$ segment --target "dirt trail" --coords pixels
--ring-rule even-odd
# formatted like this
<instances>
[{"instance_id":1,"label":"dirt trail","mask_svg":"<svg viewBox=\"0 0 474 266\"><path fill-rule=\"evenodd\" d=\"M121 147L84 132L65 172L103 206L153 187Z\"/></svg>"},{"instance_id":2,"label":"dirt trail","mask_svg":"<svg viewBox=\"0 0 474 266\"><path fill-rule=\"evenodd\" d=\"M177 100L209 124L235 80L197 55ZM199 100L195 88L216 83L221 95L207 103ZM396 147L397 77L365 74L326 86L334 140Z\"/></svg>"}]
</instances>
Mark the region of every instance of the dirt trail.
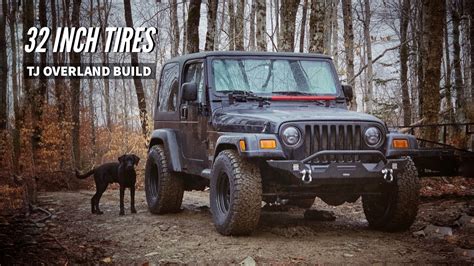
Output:
<instances>
[{"instance_id":1,"label":"dirt trail","mask_svg":"<svg viewBox=\"0 0 474 266\"><path fill-rule=\"evenodd\" d=\"M286 212L263 212L259 227L253 235L248 237L225 237L218 234L214 229L210 212L207 192L185 192L182 212L163 216L152 215L148 212L143 191L136 194L138 214L130 214L128 207L125 216L119 216L118 190L109 190L104 195L101 202L102 215L90 214L90 199L93 191L65 192L50 192L40 194L40 205L53 213L53 217L39 226L40 234L50 236L47 241L51 247L42 246L45 250L59 254L54 258L45 258L44 252L42 261L67 262L95 262L99 261L116 263L177 262L238 263L250 256L258 263L272 262L283 263L374 263L378 262L401 263L426 262L432 263L447 262L455 263L467 262L468 258L464 257L456 252L456 248L446 241L414 237L412 233L433 220L433 214L440 213L445 216L456 216L469 203L461 201L423 203L421 207L418 219L410 232L398 233L384 233L368 229L360 202L334 207L327 206L318 199L312 208L331 210L337 217L336 221L330 222L311 221L303 219L303 209L292 209ZM15 260L14 254L9 258Z\"/></svg>"}]
</instances>

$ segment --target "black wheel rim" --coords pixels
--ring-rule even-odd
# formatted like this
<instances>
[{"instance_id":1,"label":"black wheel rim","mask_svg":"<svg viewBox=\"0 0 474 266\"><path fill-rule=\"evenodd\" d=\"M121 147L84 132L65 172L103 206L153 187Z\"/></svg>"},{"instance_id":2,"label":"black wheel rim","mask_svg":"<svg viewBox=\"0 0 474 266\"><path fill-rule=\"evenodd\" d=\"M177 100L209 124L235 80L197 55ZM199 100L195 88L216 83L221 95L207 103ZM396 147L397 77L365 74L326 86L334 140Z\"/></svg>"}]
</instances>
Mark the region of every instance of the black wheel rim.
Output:
<instances>
[{"instance_id":1,"label":"black wheel rim","mask_svg":"<svg viewBox=\"0 0 474 266\"><path fill-rule=\"evenodd\" d=\"M230 189L229 180L228 176L224 173L223 173L219 176L217 184L216 196L217 206L220 212L225 214L229 211L230 207Z\"/></svg>"}]
</instances>

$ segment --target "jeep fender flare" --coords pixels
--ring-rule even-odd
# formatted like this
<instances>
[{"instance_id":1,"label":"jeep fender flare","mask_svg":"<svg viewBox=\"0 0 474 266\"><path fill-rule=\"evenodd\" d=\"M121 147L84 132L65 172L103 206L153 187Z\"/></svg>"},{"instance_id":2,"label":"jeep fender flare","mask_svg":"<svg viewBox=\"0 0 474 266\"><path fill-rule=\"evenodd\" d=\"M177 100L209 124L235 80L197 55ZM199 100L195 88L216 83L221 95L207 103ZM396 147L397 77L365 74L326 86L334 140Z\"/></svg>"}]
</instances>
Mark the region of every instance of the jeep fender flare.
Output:
<instances>
[{"instance_id":1,"label":"jeep fender flare","mask_svg":"<svg viewBox=\"0 0 474 266\"><path fill-rule=\"evenodd\" d=\"M151 147L158 144L163 144L165 150L165 154L168 159L168 166L172 171L177 172L182 172L182 163L180 153L181 155L181 149L177 141L176 132L172 129L158 129L153 131L148 149L150 152Z\"/></svg>"},{"instance_id":2,"label":"jeep fender flare","mask_svg":"<svg viewBox=\"0 0 474 266\"><path fill-rule=\"evenodd\" d=\"M239 141L243 139L243 137L242 136L230 135L223 135L218 138L216 142L213 159L214 161L220 152L227 149L232 149L236 150L239 154L240 156L241 152L239 148Z\"/></svg>"},{"instance_id":3,"label":"jeep fender flare","mask_svg":"<svg viewBox=\"0 0 474 266\"><path fill-rule=\"evenodd\" d=\"M283 158L285 157L280 144L276 135L274 134L268 134L234 133L236 134L222 135L217 139L213 156L213 161L217 157L220 152L226 149L234 149L238 152L239 156L250 158ZM270 150L264 150L260 149L259 144L261 139L274 139L277 143L277 148ZM245 151L241 151L239 141L244 139L246 148Z\"/></svg>"}]
</instances>

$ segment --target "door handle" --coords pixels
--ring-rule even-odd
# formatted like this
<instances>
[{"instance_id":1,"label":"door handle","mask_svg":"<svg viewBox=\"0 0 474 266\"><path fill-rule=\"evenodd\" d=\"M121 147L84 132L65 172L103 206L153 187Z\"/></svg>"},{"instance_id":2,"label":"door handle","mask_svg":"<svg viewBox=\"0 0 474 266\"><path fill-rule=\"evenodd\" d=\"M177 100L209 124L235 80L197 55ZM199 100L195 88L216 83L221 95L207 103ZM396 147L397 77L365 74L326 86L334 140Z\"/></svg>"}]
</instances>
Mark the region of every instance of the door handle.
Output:
<instances>
[{"instance_id":1,"label":"door handle","mask_svg":"<svg viewBox=\"0 0 474 266\"><path fill-rule=\"evenodd\" d=\"M188 117L188 107L186 106L182 106L180 111L181 119L187 119Z\"/></svg>"}]
</instances>

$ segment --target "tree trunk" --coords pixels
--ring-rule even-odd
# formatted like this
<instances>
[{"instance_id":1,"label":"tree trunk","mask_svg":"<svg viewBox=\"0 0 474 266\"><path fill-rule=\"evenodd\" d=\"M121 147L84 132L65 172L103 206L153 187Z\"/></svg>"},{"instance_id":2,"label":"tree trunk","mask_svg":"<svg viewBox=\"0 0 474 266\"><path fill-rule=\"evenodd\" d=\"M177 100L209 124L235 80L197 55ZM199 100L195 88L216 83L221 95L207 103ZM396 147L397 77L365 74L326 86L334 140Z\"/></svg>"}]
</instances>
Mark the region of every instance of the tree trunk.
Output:
<instances>
[{"instance_id":1,"label":"tree trunk","mask_svg":"<svg viewBox=\"0 0 474 266\"><path fill-rule=\"evenodd\" d=\"M339 29L338 24L338 19L337 15L338 11L338 5L339 1L333 1L332 15L331 17L333 30L332 31L332 52L333 60L336 68L337 70L339 65L338 54L338 33Z\"/></svg>"},{"instance_id":2,"label":"tree trunk","mask_svg":"<svg viewBox=\"0 0 474 266\"><path fill-rule=\"evenodd\" d=\"M244 49L244 31L245 23L244 25L245 4L245 0L237 0L236 10L235 15L235 49L241 51L245 50Z\"/></svg>"},{"instance_id":3,"label":"tree trunk","mask_svg":"<svg viewBox=\"0 0 474 266\"><path fill-rule=\"evenodd\" d=\"M113 130L112 129L111 107L110 104L110 84L109 79L107 76L103 78L104 84L104 96L105 108L106 120L105 118L106 125L109 131ZM102 32L104 33L107 26L108 28L108 21L110 9L110 4L108 0L104 0L104 4L102 7L100 0L97 0L98 6L98 17ZM105 67L109 62L109 53L105 52L106 38L106 34L102 34L101 33L102 47L102 63ZM102 15L102 9L104 13Z\"/></svg>"},{"instance_id":4,"label":"tree trunk","mask_svg":"<svg viewBox=\"0 0 474 266\"><path fill-rule=\"evenodd\" d=\"M235 50L235 25L236 21L234 7L234 0L229 0L228 6L229 20L229 34L228 32L229 38L229 50Z\"/></svg>"},{"instance_id":5,"label":"tree trunk","mask_svg":"<svg viewBox=\"0 0 474 266\"><path fill-rule=\"evenodd\" d=\"M172 55L173 57L178 55L179 54L180 34L179 29L178 14L177 16L178 11L177 7L178 5L177 0L170 0L170 14L172 37L172 45L171 49ZM216 2L217 4L217 0L211 0L211 2Z\"/></svg>"},{"instance_id":6,"label":"tree trunk","mask_svg":"<svg viewBox=\"0 0 474 266\"><path fill-rule=\"evenodd\" d=\"M72 118L73 125L72 130L72 142L73 160L75 168L79 169L81 165L80 136L80 103L81 83L81 79L71 79L70 83L71 89L71 96ZM73 0L73 7L71 17L71 26L76 28L80 27L80 14L81 0ZM79 65L81 62L81 54L72 52L69 55L70 59L70 63L74 65Z\"/></svg>"},{"instance_id":7,"label":"tree trunk","mask_svg":"<svg viewBox=\"0 0 474 266\"><path fill-rule=\"evenodd\" d=\"M36 91L34 87L34 83L32 79L29 79L24 73L23 78L23 87L24 93L26 97L27 103L21 104L22 112L24 114L26 114L28 109L32 113L32 103L35 96ZM34 1L27 1L23 3L23 40L27 40L28 36L27 33L28 29L34 26ZM31 177L27 180L28 194L29 200L32 204L36 203L36 181L34 177L36 173L33 172ZM27 53L23 48L23 67L30 66L35 64L34 53ZM33 171L35 171L36 162L32 161L32 167ZM19 131L20 137L21 135L21 131Z\"/></svg>"},{"instance_id":8,"label":"tree trunk","mask_svg":"<svg viewBox=\"0 0 474 266\"><path fill-rule=\"evenodd\" d=\"M470 14L470 26L469 30L470 44L470 61L471 81L470 96L471 102L471 106L474 105L474 5L471 3L467 8ZM471 117L471 120L474 120L474 117ZM474 146L474 142L472 145Z\"/></svg>"},{"instance_id":9,"label":"tree trunk","mask_svg":"<svg viewBox=\"0 0 474 266\"><path fill-rule=\"evenodd\" d=\"M8 87L6 86L8 83L8 62L6 50L7 45L6 44L6 24L7 4L7 0L2 0L2 13L0 17L0 47L3 47L0 50L0 82L3 86L0 86L0 137L4 136L7 128L8 110L7 101ZM0 150L0 154L4 152Z\"/></svg>"},{"instance_id":10,"label":"tree trunk","mask_svg":"<svg viewBox=\"0 0 474 266\"><path fill-rule=\"evenodd\" d=\"M216 34L217 22L217 18L218 0L209 0L207 19L207 29L206 38L205 49L206 51L210 51L214 50L215 38Z\"/></svg>"},{"instance_id":11,"label":"tree trunk","mask_svg":"<svg viewBox=\"0 0 474 266\"><path fill-rule=\"evenodd\" d=\"M445 88L446 109L449 123L454 123L455 121L453 111L452 97L452 93L451 74L452 74L450 57L449 37L448 22L447 20L448 16L446 13L444 21L444 39L446 62ZM448 0L446 1L450 1L452 0Z\"/></svg>"},{"instance_id":12,"label":"tree trunk","mask_svg":"<svg viewBox=\"0 0 474 266\"><path fill-rule=\"evenodd\" d=\"M364 34L366 47L367 67L367 89L366 87L367 93L365 97L366 112L372 113L373 107L373 76L372 55L370 29L371 12L370 8L370 4L369 0L364 0Z\"/></svg>"},{"instance_id":13,"label":"tree trunk","mask_svg":"<svg viewBox=\"0 0 474 266\"><path fill-rule=\"evenodd\" d=\"M400 68L401 70L400 79L402 94L403 116L404 126L407 126L411 124L411 108L409 92L408 81L408 48L407 38L409 18L410 6L410 0L403 0L402 5L401 11L400 34L400 44L401 42L400 51Z\"/></svg>"},{"instance_id":14,"label":"tree trunk","mask_svg":"<svg viewBox=\"0 0 474 266\"><path fill-rule=\"evenodd\" d=\"M457 118L457 122L461 123L466 122L466 118L465 107L466 103L464 93L464 86L462 76L461 63L461 59L460 52L461 54L460 41L460 33L459 29L460 25L460 19L459 8L460 10L459 1L453 0L450 6L450 10L452 22L453 46L453 56L454 78L454 86L453 88L455 92L455 103Z\"/></svg>"},{"instance_id":15,"label":"tree trunk","mask_svg":"<svg viewBox=\"0 0 474 266\"><path fill-rule=\"evenodd\" d=\"M423 71L423 79L421 97L424 99L421 114L427 124L434 124L438 123L438 119L440 107L440 95L439 91L440 85L440 74L441 59L443 44L443 25L439 21L444 21L445 11L445 0L423 0L423 29L422 44ZM422 129L422 138L427 140L436 141L438 140L437 129L432 127Z\"/></svg>"},{"instance_id":16,"label":"tree trunk","mask_svg":"<svg viewBox=\"0 0 474 266\"><path fill-rule=\"evenodd\" d=\"M266 0L256 0L256 32L257 46L259 51L265 51L267 50L266 29Z\"/></svg>"},{"instance_id":17,"label":"tree trunk","mask_svg":"<svg viewBox=\"0 0 474 266\"><path fill-rule=\"evenodd\" d=\"M250 0L251 2L251 7L250 18L249 41L249 49L250 51L254 51L256 50L255 39L255 30L256 26L255 22L256 16L256 1L258 0Z\"/></svg>"},{"instance_id":18,"label":"tree trunk","mask_svg":"<svg viewBox=\"0 0 474 266\"><path fill-rule=\"evenodd\" d=\"M309 36L310 40L309 48L309 52L316 53L324 53L324 13L325 15L324 8L324 0L312 0L311 5L310 28Z\"/></svg>"},{"instance_id":19,"label":"tree trunk","mask_svg":"<svg viewBox=\"0 0 474 266\"><path fill-rule=\"evenodd\" d=\"M302 15L300 33L299 52L302 53L304 52L305 32L306 30L307 10L308 4L308 0L304 0L302 10Z\"/></svg>"},{"instance_id":20,"label":"tree trunk","mask_svg":"<svg viewBox=\"0 0 474 266\"><path fill-rule=\"evenodd\" d=\"M352 16L352 6L351 0L342 0L343 17L344 29L344 42L346 65L346 73L347 79L350 85L356 90L355 86L354 73L354 38ZM357 106L356 93L354 93L354 97L351 106L351 110L357 110Z\"/></svg>"},{"instance_id":21,"label":"tree trunk","mask_svg":"<svg viewBox=\"0 0 474 266\"><path fill-rule=\"evenodd\" d=\"M12 135L13 151L12 157L13 163L13 171L15 175L20 173L19 163L20 157L20 133L23 119L22 115L20 111L19 92L17 66L17 61L18 55L16 38L17 34L16 26L17 14L16 12L17 4L15 0L11 1L11 6L9 16L9 20L10 38L12 54L12 69L11 73L12 87L13 97L14 123L14 127Z\"/></svg>"},{"instance_id":22,"label":"tree trunk","mask_svg":"<svg viewBox=\"0 0 474 266\"><path fill-rule=\"evenodd\" d=\"M200 12L201 0L191 0L189 6L188 16L187 23L187 53L195 53L199 52L199 31L198 33L200 18Z\"/></svg>"},{"instance_id":23,"label":"tree trunk","mask_svg":"<svg viewBox=\"0 0 474 266\"><path fill-rule=\"evenodd\" d=\"M279 51L294 52L295 32L295 28L296 16L298 8L299 2L298 0L287 0L282 2L282 8L280 12L280 21L281 21L279 37L278 41L278 45Z\"/></svg>"},{"instance_id":24,"label":"tree trunk","mask_svg":"<svg viewBox=\"0 0 474 266\"><path fill-rule=\"evenodd\" d=\"M93 154L93 160L95 160L96 152L96 142L95 121L95 114L93 98L94 90L93 80L94 79L90 78L88 83L89 87L89 96L88 94L89 107L91 126L91 138ZM90 0L89 27L93 27L93 17L94 11L93 6L93 0ZM92 64L93 62L93 53L89 53L89 63Z\"/></svg>"},{"instance_id":25,"label":"tree trunk","mask_svg":"<svg viewBox=\"0 0 474 266\"><path fill-rule=\"evenodd\" d=\"M143 136L146 138L148 134L147 117L147 113L145 95L142 83L140 77L134 75L133 79L135 87L136 95L139 109L140 113L140 118ZM133 27L133 19L131 9L130 0L124 0L124 7L126 26L129 27ZM138 53L134 52L130 52L131 60L131 66L138 66L139 64ZM199 26L199 23L195 24ZM194 31L197 32L197 30Z\"/></svg>"}]
</instances>

